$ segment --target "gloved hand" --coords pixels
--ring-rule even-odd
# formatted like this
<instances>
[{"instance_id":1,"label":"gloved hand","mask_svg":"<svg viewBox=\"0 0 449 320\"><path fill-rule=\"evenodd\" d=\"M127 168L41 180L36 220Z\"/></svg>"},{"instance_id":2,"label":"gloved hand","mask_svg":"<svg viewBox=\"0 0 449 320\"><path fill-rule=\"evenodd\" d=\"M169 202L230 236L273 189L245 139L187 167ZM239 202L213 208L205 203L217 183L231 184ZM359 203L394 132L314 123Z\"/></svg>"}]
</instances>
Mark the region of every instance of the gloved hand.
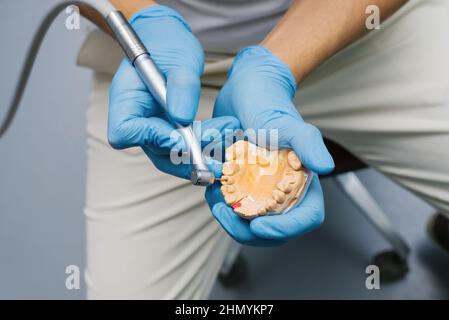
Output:
<instances>
[{"instance_id":1,"label":"gloved hand","mask_svg":"<svg viewBox=\"0 0 449 320\"><path fill-rule=\"evenodd\" d=\"M202 47L184 20L176 11L164 6L154 5L139 12L131 18L130 23L141 39L151 54L154 61L167 80L167 106L170 118L182 124L187 124L193 121L196 113L200 94L200 77L203 71L204 63L204 53ZM132 65L125 58L114 77L110 90L108 136L111 146L119 150L140 145L159 170L179 177L190 178L190 166L177 166L170 162L169 151L174 147L180 147L178 139L173 139L172 133L175 128L168 120L164 112L149 92ZM238 121L229 118L206 121L202 127L206 128L215 127L221 129L238 126Z\"/></svg>"},{"instance_id":2,"label":"gloved hand","mask_svg":"<svg viewBox=\"0 0 449 320\"><path fill-rule=\"evenodd\" d=\"M234 116L239 120L243 129L275 129L278 133L278 148L292 148L297 154L305 167L319 174L328 174L334 169L334 163L324 144L321 134L317 128L309 124L305 123L297 111L292 101L296 91L296 82L288 66L266 49L260 46L251 46L239 52L228 75L228 79L217 98L214 111L214 116ZM245 244L259 246L279 245L319 226L324 218L323 196L318 178L314 173L313 180L305 197L299 205L285 214L259 217L249 222L237 216L230 207L226 205L220 192L218 182L206 190L206 198L214 216L228 233L236 240Z\"/></svg>"}]
</instances>

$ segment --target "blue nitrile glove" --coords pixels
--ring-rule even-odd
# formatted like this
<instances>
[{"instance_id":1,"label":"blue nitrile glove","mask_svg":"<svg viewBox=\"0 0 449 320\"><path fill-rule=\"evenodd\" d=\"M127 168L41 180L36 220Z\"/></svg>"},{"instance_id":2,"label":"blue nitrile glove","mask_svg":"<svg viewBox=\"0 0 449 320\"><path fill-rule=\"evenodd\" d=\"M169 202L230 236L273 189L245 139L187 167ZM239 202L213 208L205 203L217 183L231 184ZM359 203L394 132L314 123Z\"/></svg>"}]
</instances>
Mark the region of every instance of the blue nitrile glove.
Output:
<instances>
[{"instance_id":1,"label":"blue nitrile glove","mask_svg":"<svg viewBox=\"0 0 449 320\"><path fill-rule=\"evenodd\" d=\"M196 113L200 94L200 77L203 73L204 63L204 53L202 47L184 20L176 11L164 6L155 5L141 11L132 17L130 23L141 39L151 54L153 59L167 80L167 107L171 118L182 124L187 124L193 121ZM150 93L129 61L125 58L113 79L110 92L108 136L111 146L118 149L141 146L154 163L157 168L167 173L185 178L190 169L182 166L177 166L172 164L168 155L170 149L174 147L177 142L170 138L174 127ZM216 127L221 129L238 126L238 121L227 118L223 119L206 121L202 127Z\"/></svg>"},{"instance_id":2,"label":"blue nitrile glove","mask_svg":"<svg viewBox=\"0 0 449 320\"><path fill-rule=\"evenodd\" d=\"M296 92L296 82L288 66L266 49L260 46L254 46L243 49L239 52L228 75L228 79L216 100L214 116L234 116L239 120L243 129L278 129L278 148L292 148L297 154L305 167L319 174L328 174L334 169L334 163L324 144L321 134L317 128L304 122L294 106L292 100ZM221 196L218 182L206 190L206 198L214 216L229 234L236 240L244 244L260 246L278 245L318 227L324 219L323 197L318 178L315 174L313 181L304 199L297 207L282 215L264 216L256 218L249 222L237 216L230 207L226 205Z\"/></svg>"}]
</instances>

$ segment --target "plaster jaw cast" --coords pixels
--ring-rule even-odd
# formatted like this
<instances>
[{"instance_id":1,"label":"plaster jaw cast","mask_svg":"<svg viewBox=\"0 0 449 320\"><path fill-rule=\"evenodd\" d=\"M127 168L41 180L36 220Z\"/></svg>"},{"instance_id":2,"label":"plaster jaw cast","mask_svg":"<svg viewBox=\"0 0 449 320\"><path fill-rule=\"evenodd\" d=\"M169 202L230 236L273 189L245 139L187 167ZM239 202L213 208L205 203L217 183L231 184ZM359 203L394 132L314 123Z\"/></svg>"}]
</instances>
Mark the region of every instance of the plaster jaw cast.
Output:
<instances>
[{"instance_id":1,"label":"plaster jaw cast","mask_svg":"<svg viewBox=\"0 0 449 320\"><path fill-rule=\"evenodd\" d=\"M221 180L222 185L221 190L226 203L233 208L235 213L246 219L252 219L259 216L273 214L281 214L286 212L301 200L308 187L308 182L312 179L311 172L303 167L294 151L286 149L275 151L270 151L243 140L237 142L226 149L226 161L223 165L223 174Z\"/></svg>"}]
</instances>

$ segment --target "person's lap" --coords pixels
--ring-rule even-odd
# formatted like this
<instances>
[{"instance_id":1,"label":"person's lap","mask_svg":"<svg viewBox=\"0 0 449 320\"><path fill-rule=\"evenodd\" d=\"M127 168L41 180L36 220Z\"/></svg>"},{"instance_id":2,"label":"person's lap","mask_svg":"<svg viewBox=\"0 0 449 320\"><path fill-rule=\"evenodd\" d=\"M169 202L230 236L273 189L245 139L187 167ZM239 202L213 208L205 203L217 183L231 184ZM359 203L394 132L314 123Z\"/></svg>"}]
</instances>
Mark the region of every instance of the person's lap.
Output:
<instances>
[{"instance_id":1,"label":"person's lap","mask_svg":"<svg viewBox=\"0 0 449 320\"><path fill-rule=\"evenodd\" d=\"M430 1L441 6L423 5L413 10L405 8L388 24L331 59L302 84L296 101L300 112L306 120L318 126L326 136L343 145L361 159L417 194L443 212L449 213L449 162L443 161L449 157L449 46L447 36L449 29L441 1ZM87 223L87 268L88 298L206 298L214 281L226 252L230 239L213 219L204 201L202 188L190 186L188 182L159 173L139 149L116 151L109 147L106 135L107 97L111 74L97 74L88 112L88 170L86 211ZM210 113L216 91L204 89L200 112L204 118ZM228 63L212 70L225 75Z\"/></svg>"},{"instance_id":2,"label":"person's lap","mask_svg":"<svg viewBox=\"0 0 449 320\"><path fill-rule=\"evenodd\" d=\"M449 19L449 4L442 1L429 1L425 3L407 5L380 30L376 30L363 39L332 58L305 81L296 99L299 111L305 119L320 128L324 135L341 144L362 160L424 199L443 213L449 216L449 161L449 105Z\"/></svg>"},{"instance_id":3,"label":"person's lap","mask_svg":"<svg viewBox=\"0 0 449 320\"><path fill-rule=\"evenodd\" d=\"M90 107L88 111L88 154L87 199L85 211L87 222L87 262L86 279L88 290L88 297L92 299L112 298L159 299L175 299L206 298L210 290L225 254L230 241L212 217L205 202L202 188L191 186L189 182L159 172L150 162L142 151L138 148L122 151L113 150L108 144L106 135L107 97L111 76L97 73L90 99Z\"/></svg>"}]
</instances>

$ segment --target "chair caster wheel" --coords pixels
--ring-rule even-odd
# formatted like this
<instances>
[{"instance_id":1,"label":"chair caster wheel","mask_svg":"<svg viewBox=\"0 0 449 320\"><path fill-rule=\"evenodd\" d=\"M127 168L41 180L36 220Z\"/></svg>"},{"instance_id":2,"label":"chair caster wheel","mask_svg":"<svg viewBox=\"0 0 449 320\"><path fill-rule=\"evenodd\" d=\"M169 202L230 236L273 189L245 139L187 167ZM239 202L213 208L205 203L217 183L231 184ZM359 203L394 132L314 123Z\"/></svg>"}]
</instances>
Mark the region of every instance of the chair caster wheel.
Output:
<instances>
[{"instance_id":1,"label":"chair caster wheel","mask_svg":"<svg viewBox=\"0 0 449 320\"><path fill-rule=\"evenodd\" d=\"M408 266L407 261L402 258L394 251L385 251L377 254L374 258L374 265L378 265L380 272L380 277L381 281L394 281L399 279L405 276L409 270Z\"/></svg>"},{"instance_id":2,"label":"chair caster wheel","mask_svg":"<svg viewBox=\"0 0 449 320\"><path fill-rule=\"evenodd\" d=\"M239 254L233 265L229 271L230 272L224 273L219 273L218 278L219 282L225 287L231 287L236 285L242 282L242 281L246 275L247 270L247 266L245 261L243 257Z\"/></svg>"}]
</instances>

